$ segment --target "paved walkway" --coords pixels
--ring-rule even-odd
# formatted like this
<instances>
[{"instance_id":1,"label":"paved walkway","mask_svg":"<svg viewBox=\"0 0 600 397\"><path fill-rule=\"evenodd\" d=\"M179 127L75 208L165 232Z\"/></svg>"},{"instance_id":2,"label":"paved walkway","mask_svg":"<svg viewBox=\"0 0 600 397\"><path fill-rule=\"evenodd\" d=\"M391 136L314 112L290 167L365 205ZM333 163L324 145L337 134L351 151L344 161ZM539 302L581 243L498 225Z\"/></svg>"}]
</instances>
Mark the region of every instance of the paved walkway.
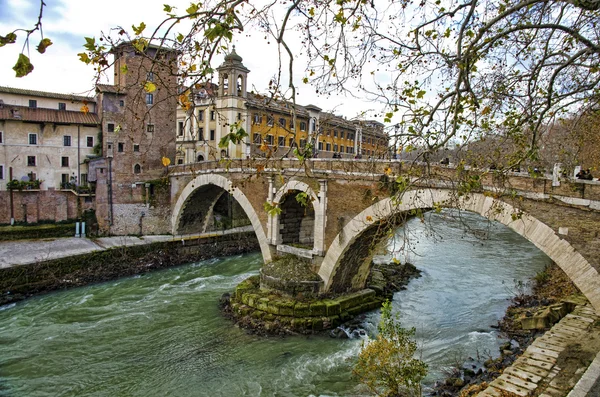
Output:
<instances>
[{"instance_id":1,"label":"paved walkway","mask_svg":"<svg viewBox=\"0 0 600 397\"><path fill-rule=\"evenodd\" d=\"M84 238L63 238L32 240L0 241L0 269L36 263L44 261L104 250L117 247L140 245L168 241L182 241L200 238L206 238L221 235L252 231L252 226L248 226L221 231L188 235L153 235L138 237L130 236L105 237L92 239Z\"/></svg>"},{"instance_id":2,"label":"paved walkway","mask_svg":"<svg viewBox=\"0 0 600 397\"><path fill-rule=\"evenodd\" d=\"M556 365L559 355L571 344L577 343L579 339L583 338L592 324L599 319L591 306L577 306L574 311L566 316L542 336L536 339L526 350L521 357L514 362L512 366L505 369L502 375L490 383L489 387L477 395L481 397L500 397L506 395L525 397L535 395L542 397L577 397L596 396L593 394L589 394L600 375L600 354L573 387L554 381L561 369ZM586 368L581 368L577 373L583 372Z\"/></svg>"}]
</instances>

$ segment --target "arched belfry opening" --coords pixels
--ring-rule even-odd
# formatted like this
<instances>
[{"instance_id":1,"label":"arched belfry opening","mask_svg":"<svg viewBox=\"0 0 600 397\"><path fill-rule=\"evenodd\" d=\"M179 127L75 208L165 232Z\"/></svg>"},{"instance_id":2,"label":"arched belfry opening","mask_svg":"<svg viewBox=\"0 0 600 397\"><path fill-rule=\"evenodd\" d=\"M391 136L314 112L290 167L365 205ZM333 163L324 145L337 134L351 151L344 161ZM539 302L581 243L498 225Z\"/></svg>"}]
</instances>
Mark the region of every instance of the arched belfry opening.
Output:
<instances>
[{"instance_id":1,"label":"arched belfry opening","mask_svg":"<svg viewBox=\"0 0 600 397\"><path fill-rule=\"evenodd\" d=\"M287 245L298 246L302 248L312 249L314 244L315 212L310 197L303 192L296 190L291 190L287 192L279 206L281 210L279 217L279 231L282 244Z\"/></svg>"}]
</instances>

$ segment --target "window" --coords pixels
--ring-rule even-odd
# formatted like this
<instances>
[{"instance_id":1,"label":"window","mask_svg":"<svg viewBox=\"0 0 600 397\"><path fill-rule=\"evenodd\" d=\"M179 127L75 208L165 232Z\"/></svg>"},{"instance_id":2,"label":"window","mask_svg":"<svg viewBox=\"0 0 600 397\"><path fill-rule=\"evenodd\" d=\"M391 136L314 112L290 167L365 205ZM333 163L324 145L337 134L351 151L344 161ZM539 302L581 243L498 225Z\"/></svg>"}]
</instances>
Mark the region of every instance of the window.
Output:
<instances>
[{"instance_id":1,"label":"window","mask_svg":"<svg viewBox=\"0 0 600 397\"><path fill-rule=\"evenodd\" d=\"M87 173L84 173L80 174L80 185L83 186L87 186L88 184L88 175Z\"/></svg>"},{"instance_id":2,"label":"window","mask_svg":"<svg viewBox=\"0 0 600 397\"><path fill-rule=\"evenodd\" d=\"M63 136L63 146L71 146L71 136L67 135Z\"/></svg>"},{"instance_id":3,"label":"window","mask_svg":"<svg viewBox=\"0 0 600 397\"><path fill-rule=\"evenodd\" d=\"M0 180L3 180L4 178L4 166L2 165L0 165Z\"/></svg>"},{"instance_id":4,"label":"window","mask_svg":"<svg viewBox=\"0 0 600 397\"><path fill-rule=\"evenodd\" d=\"M107 126L107 131L109 132L113 132L115 131L115 127L114 123L108 123Z\"/></svg>"},{"instance_id":5,"label":"window","mask_svg":"<svg viewBox=\"0 0 600 397\"><path fill-rule=\"evenodd\" d=\"M279 136L278 139L278 146L281 147L285 146L285 137L281 136Z\"/></svg>"},{"instance_id":6,"label":"window","mask_svg":"<svg viewBox=\"0 0 600 397\"><path fill-rule=\"evenodd\" d=\"M210 140L212 140L210 141L215 140L215 131L216 130L212 129L210 131Z\"/></svg>"},{"instance_id":7,"label":"window","mask_svg":"<svg viewBox=\"0 0 600 397\"><path fill-rule=\"evenodd\" d=\"M37 100L31 100L30 98L29 103L29 107L32 108L37 108Z\"/></svg>"},{"instance_id":8,"label":"window","mask_svg":"<svg viewBox=\"0 0 600 397\"><path fill-rule=\"evenodd\" d=\"M300 121L300 130L302 131L306 131L306 122L302 121L301 123Z\"/></svg>"},{"instance_id":9,"label":"window","mask_svg":"<svg viewBox=\"0 0 600 397\"><path fill-rule=\"evenodd\" d=\"M200 153L197 157L197 162L201 162L204 161L204 156L201 154Z\"/></svg>"},{"instance_id":10,"label":"window","mask_svg":"<svg viewBox=\"0 0 600 397\"><path fill-rule=\"evenodd\" d=\"M138 144L134 144L133 147L133 151L135 152L139 152L140 150L140 145Z\"/></svg>"},{"instance_id":11,"label":"window","mask_svg":"<svg viewBox=\"0 0 600 397\"><path fill-rule=\"evenodd\" d=\"M199 110L198 115L198 121L203 121L204 119L204 110Z\"/></svg>"},{"instance_id":12,"label":"window","mask_svg":"<svg viewBox=\"0 0 600 397\"><path fill-rule=\"evenodd\" d=\"M182 121L178 122L178 136L183 136L184 134L184 122L180 122Z\"/></svg>"},{"instance_id":13,"label":"window","mask_svg":"<svg viewBox=\"0 0 600 397\"><path fill-rule=\"evenodd\" d=\"M340 138L343 139L344 139L344 135L345 137L344 132L345 131L340 131Z\"/></svg>"},{"instance_id":14,"label":"window","mask_svg":"<svg viewBox=\"0 0 600 397\"><path fill-rule=\"evenodd\" d=\"M284 118L279 118L279 125L284 128L286 128L286 119Z\"/></svg>"},{"instance_id":15,"label":"window","mask_svg":"<svg viewBox=\"0 0 600 397\"><path fill-rule=\"evenodd\" d=\"M331 145L330 143L326 143L326 151L331 151Z\"/></svg>"},{"instance_id":16,"label":"window","mask_svg":"<svg viewBox=\"0 0 600 397\"><path fill-rule=\"evenodd\" d=\"M198 130L198 140L204 140L204 134L203 127L199 127Z\"/></svg>"},{"instance_id":17,"label":"window","mask_svg":"<svg viewBox=\"0 0 600 397\"><path fill-rule=\"evenodd\" d=\"M293 147L295 146L295 142L294 138L289 138L289 147Z\"/></svg>"},{"instance_id":18,"label":"window","mask_svg":"<svg viewBox=\"0 0 600 397\"><path fill-rule=\"evenodd\" d=\"M345 152L345 148L342 144L340 147L340 152L343 153Z\"/></svg>"},{"instance_id":19,"label":"window","mask_svg":"<svg viewBox=\"0 0 600 397\"><path fill-rule=\"evenodd\" d=\"M154 76L153 72L148 72L147 74L147 78L146 80L151 82L154 81Z\"/></svg>"},{"instance_id":20,"label":"window","mask_svg":"<svg viewBox=\"0 0 600 397\"><path fill-rule=\"evenodd\" d=\"M301 148L305 148L306 146L306 139L300 139L300 146Z\"/></svg>"},{"instance_id":21,"label":"window","mask_svg":"<svg viewBox=\"0 0 600 397\"><path fill-rule=\"evenodd\" d=\"M0 144L4 143L3 140L3 133L4 132L0 131Z\"/></svg>"},{"instance_id":22,"label":"window","mask_svg":"<svg viewBox=\"0 0 600 397\"><path fill-rule=\"evenodd\" d=\"M339 145L335 144L333 146L333 151L336 152L338 151L338 146Z\"/></svg>"},{"instance_id":23,"label":"window","mask_svg":"<svg viewBox=\"0 0 600 397\"><path fill-rule=\"evenodd\" d=\"M36 156L27 156L27 166L36 166Z\"/></svg>"},{"instance_id":24,"label":"window","mask_svg":"<svg viewBox=\"0 0 600 397\"><path fill-rule=\"evenodd\" d=\"M262 124L262 116L258 114L254 114L253 117L253 123L256 124Z\"/></svg>"},{"instance_id":25,"label":"window","mask_svg":"<svg viewBox=\"0 0 600 397\"><path fill-rule=\"evenodd\" d=\"M28 140L30 145L37 145L37 134L33 133L29 133L28 138L29 138Z\"/></svg>"},{"instance_id":26,"label":"window","mask_svg":"<svg viewBox=\"0 0 600 397\"><path fill-rule=\"evenodd\" d=\"M66 103L59 102L58 105L58 110L66 110Z\"/></svg>"},{"instance_id":27,"label":"window","mask_svg":"<svg viewBox=\"0 0 600 397\"><path fill-rule=\"evenodd\" d=\"M333 136L336 137L338 137L338 131L336 130L333 131Z\"/></svg>"},{"instance_id":28,"label":"window","mask_svg":"<svg viewBox=\"0 0 600 397\"><path fill-rule=\"evenodd\" d=\"M319 151L322 151L323 149L323 144L324 143L320 142L319 141L318 146Z\"/></svg>"},{"instance_id":29,"label":"window","mask_svg":"<svg viewBox=\"0 0 600 397\"><path fill-rule=\"evenodd\" d=\"M60 187L64 189L69 187L65 186L63 186L69 184L69 174L67 174L63 173L62 175L61 173L61 185L64 185Z\"/></svg>"},{"instance_id":30,"label":"window","mask_svg":"<svg viewBox=\"0 0 600 397\"><path fill-rule=\"evenodd\" d=\"M138 174L141 173L141 166L139 164L135 164L134 169L134 174Z\"/></svg>"},{"instance_id":31,"label":"window","mask_svg":"<svg viewBox=\"0 0 600 397\"><path fill-rule=\"evenodd\" d=\"M92 136L87 136L86 139L86 147L93 148L94 146L94 137Z\"/></svg>"},{"instance_id":32,"label":"window","mask_svg":"<svg viewBox=\"0 0 600 397\"><path fill-rule=\"evenodd\" d=\"M148 105L152 105L154 100L153 99L153 94L149 93L147 93L146 96L146 104Z\"/></svg>"},{"instance_id":33,"label":"window","mask_svg":"<svg viewBox=\"0 0 600 397\"><path fill-rule=\"evenodd\" d=\"M266 140L267 144L272 145L273 145L274 139L273 135L267 135Z\"/></svg>"},{"instance_id":34,"label":"window","mask_svg":"<svg viewBox=\"0 0 600 397\"><path fill-rule=\"evenodd\" d=\"M238 121L241 120L241 113L238 112L237 115L237 119Z\"/></svg>"},{"instance_id":35,"label":"window","mask_svg":"<svg viewBox=\"0 0 600 397\"><path fill-rule=\"evenodd\" d=\"M213 121L215 120L216 116L215 112L214 110L210 112L210 120Z\"/></svg>"},{"instance_id":36,"label":"window","mask_svg":"<svg viewBox=\"0 0 600 397\"><path fill-rule=\"evenodd\" d=\"M124 143L120 142L118 144L118 152L124 152Z\"/></svg>"},{"instance_id":37,"label":"window","mask_svg":"<svg viewBox=\"0 0 600 397\"><path fill-rule=\"evenodd\" d=\"M268 117L267 115L267 125L269 126L273 126L274 122L274 121L273 117L269 115Z\"/></svg>"},{"instance_id":38,"label":"window","mask_svg":"<svg viewBox=\"0 0 600 397\"><path fill-rule=\"evenodd\" d=\"M253 142L256 144L260 144L261 142L261 134L257 133L254 133L253 136Z\"/></svg>"},{"instance_id":39,"label":"window","mask_svg":"<svg viewBox=\"0 0 600 397\"><path fill-rule=\"evenodd\" d=\"M178 160L177 158L177 163L178 165L182 165L184 163L184 159L180 158Z\"/></svg>"},{"instance_id":40,"label":"window","mask_svg":"<svg viewBox=\"0 0 600 397\"><path fill-rule=\"evenodd\" d=\"M146 132L147 131L149 133L153 133L154 131L154 124L147 124Z\"/></svg>"},{"instance_id":41,"label":"window","mask_svg":"<svg viewBox=\"0 0 600 397\"><path fill-rule=\"evenodd\" d=\"M124 107L124 100L119 100L119 105L120 107Z\"/></svg>"},{"instance_id":42,"label":"window","mask_svg":"<svg viewBox=\"0 0 600 397\"><path fill-rule=\"evenodd\" d=\"M63 156L62 158L61 156L61 166L64 167L69 167L69 157L67 157Z\"/></svg>"}]
</instances>

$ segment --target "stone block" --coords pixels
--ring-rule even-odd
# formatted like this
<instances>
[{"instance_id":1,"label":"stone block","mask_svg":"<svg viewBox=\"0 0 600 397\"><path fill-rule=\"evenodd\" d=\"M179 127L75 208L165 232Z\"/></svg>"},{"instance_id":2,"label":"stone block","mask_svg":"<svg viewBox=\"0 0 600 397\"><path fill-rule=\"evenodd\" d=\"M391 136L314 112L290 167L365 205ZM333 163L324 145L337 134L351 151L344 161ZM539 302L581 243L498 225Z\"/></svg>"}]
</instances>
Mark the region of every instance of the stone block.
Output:
<instances>
[{"instance_id":1,"label":"stone block","mask_svg":"<svg viewBox=\"0 0 600 397\"><path fill-rule=\"evenodd\" d=\"M294 318L293 320L292 318L291 324L292 328L296 330L302 330L306 328L306 319L304 318Z\"/></svg>"},{"instance_id":2,"label":"stone block","mask_svg":"<svg viewBox=\"0 0 600 397\"><path fill-rule=\"evenodd\" d=\"M332 300L324 300L322 301L326 308L326 315L331 317L332 316L338 316L341 312L341 307L339 302Z\"/></svg>"},{"instance_id":3,"label":"stone block","mask_svg":"<svg viewBox=\"0 0 600 397\"><path fill-rule=\"evenodd\" d=\"M322 301L318 301L310 304L309 310L310 312L310 316L319 317L327 316L327 307Z\"/></svg>"},{"instance_id":4,"label":"stone block","mask_svg":"<svg viewBox=\"0 0 600 397\"><path fill-rule=\"evenodd\" d=\"M310 305L305 303L297 302L294 307L294 317L306 317L310 316Z\"/></svg>"},{"instance_id":5,"label":"stone block","mask_svg":"<svg viewBox=\"0 0 600 397\"><path fill-rule=\"evenodd\" d=\"M312 318L312 329L315 331L320 331L324 329L324 325L323 324L324 322L322 318Z\"/></svg>"},{"instance_id":6,"label":"stone block","mask_svg":"<svg viewBox=\"0 0 600 397\"><path fill-rule=\"evenodd\" d=\"M293 317L294 315L294 305L297 303L293 301L280 301L275 303L278 305L279 314L283 316L288 316Z\"/></svg>"},{"instance_id":7,"label":"stone block","mask_svg":"<svg viewBox=\"0 0 600 397\"><path fill-rule=\"evenodd\" d=\"M267 305L267 309L266 311L271 314L278 315L280 314L280 307L278 304L278 302L270 301L269 301Z\"/></svg>"},{"instance_id":8,"label":"stone block","mask_svg":"<svg viewBox=\"0 0 600 397\"><path fill-rule=\"evenodd\" d=\"M259 310L266 312L268 312L269 299L267 298L259 298L257 302L255 307Z\"/></svg>"}]
</instances>

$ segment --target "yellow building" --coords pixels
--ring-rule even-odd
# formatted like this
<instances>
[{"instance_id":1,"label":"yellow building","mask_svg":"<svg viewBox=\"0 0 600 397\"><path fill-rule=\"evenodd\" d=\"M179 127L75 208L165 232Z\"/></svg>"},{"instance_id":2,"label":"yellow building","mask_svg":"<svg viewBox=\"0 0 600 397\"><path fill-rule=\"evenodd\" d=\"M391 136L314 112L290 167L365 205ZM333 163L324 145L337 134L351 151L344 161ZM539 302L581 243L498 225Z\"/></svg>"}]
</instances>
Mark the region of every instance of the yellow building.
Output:
<instances>
[{"instance_id":1,"label":"yellow building","mask_svg":"<svg viewBox=\"0 0 600 397\"><path fill-rule=\"evenodd\" d=\"M299 105L248 92L247 85L249 71L243 64L241 58L234 49L217 69L219 76L219 84L208 84L196 87L185 93L190 100L186 108L179 106L177 116L177 148L176 163L180 164L227 158L243 158L264 156L281 157L293 156L296 148L307 155L319 158L349 158L366 157L381 158L389 155L389 139L383 130L383 124L373 121L354 121L326 112L314 105ZM242 127L249 135L239 144L230 143L226 148L219 148L222 137Z\"/></svg>"}]
</instances>

